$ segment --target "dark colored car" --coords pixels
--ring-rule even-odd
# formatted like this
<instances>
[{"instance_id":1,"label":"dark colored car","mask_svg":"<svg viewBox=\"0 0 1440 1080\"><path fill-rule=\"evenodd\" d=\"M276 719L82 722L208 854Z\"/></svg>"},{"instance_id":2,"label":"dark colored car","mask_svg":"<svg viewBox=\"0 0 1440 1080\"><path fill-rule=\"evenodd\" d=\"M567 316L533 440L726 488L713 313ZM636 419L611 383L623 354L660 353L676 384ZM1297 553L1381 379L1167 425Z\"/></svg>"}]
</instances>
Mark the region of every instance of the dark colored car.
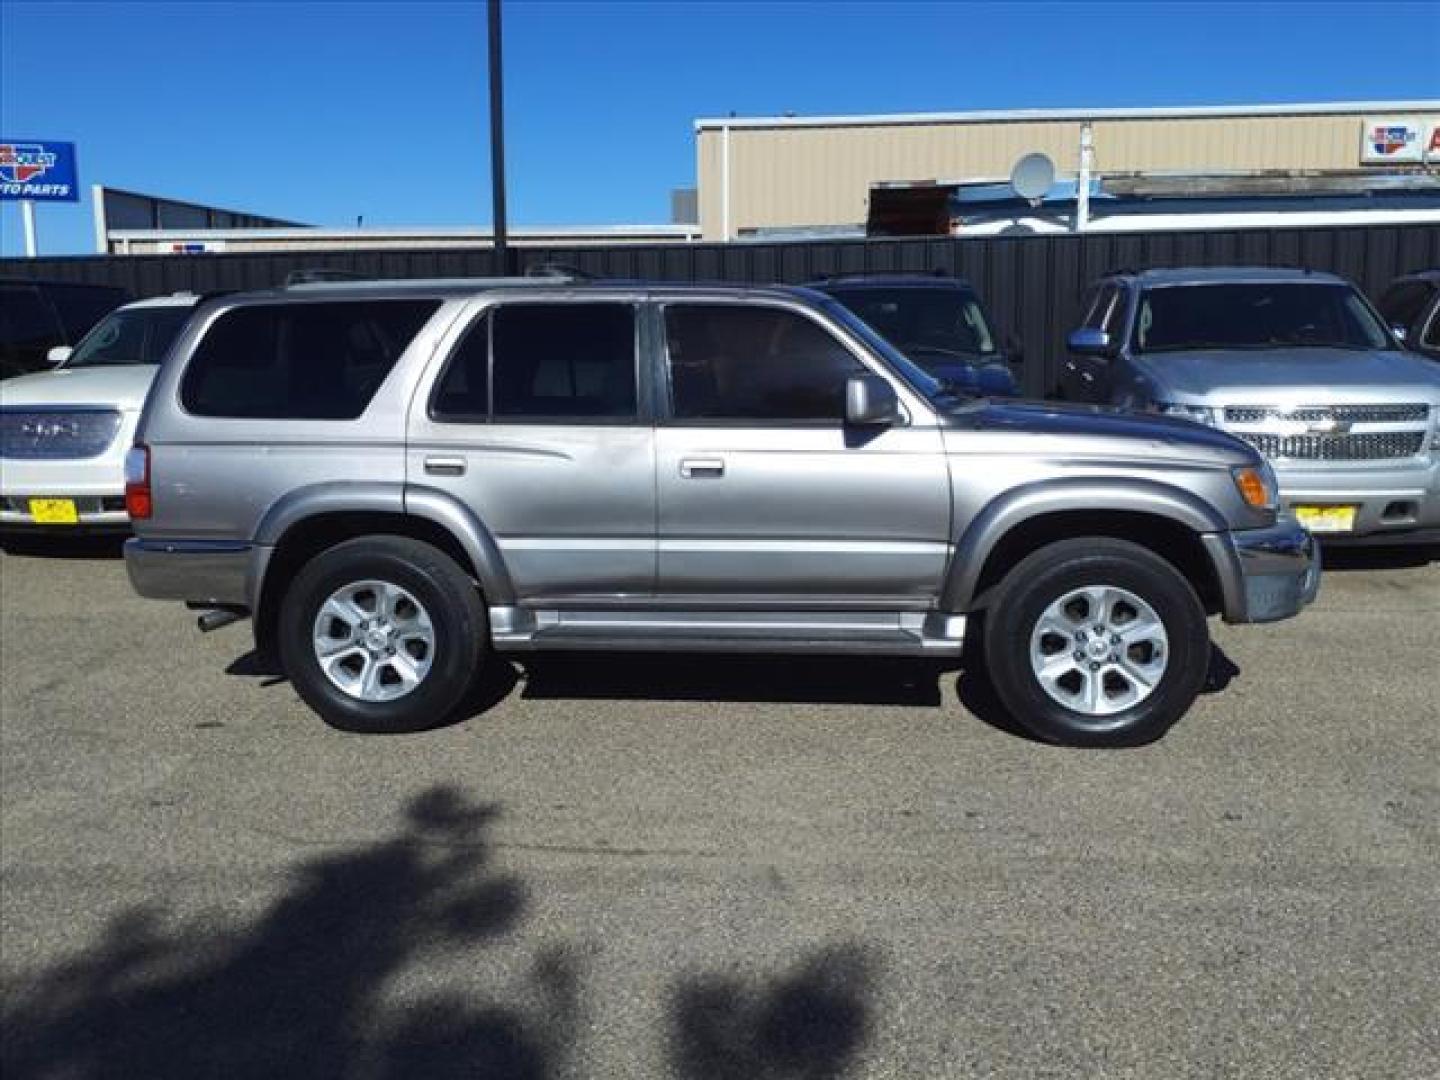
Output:
<instances>
[{"instance_id":1,"label":"dark colored car","mask_svg":"<svg viewBox=\"0 0 1440 1080\"><path fill-rule=\"evenodd\" d=\"M16 279L0 279L0 378L7 378L50 367L46 354L55 346L74 346L105 315L131 299L127 292L116 287Z\"/></svg>"},{"instance_id":2,"label":"dark colored car","mask_svg":"<svg viewBox=\"0 0 1440 1080\"><path fill-rule=\"evenodd\" d=\"M898 275L859 275L823 279L808 286L835 298L872 327L924 371L966 393L987 396L1018 396L1021 390L1014 370L1020 359L1003 348L977 293L965 279L948 276Z\"/></svg>"},{"instance_id":3,"label":"dark colored car","mask_svg":"<svg viewBox=\"0 0 1440 1080\"><path fill-rule=\"evenodd\" d=\"M1440 269L1429 269L1404 276L1395 280L1379 299L1377 306L1387 323L1404 342L1407 349L1424 354L1434 359L1440 359Z\"/></svg>"}]
</instances>

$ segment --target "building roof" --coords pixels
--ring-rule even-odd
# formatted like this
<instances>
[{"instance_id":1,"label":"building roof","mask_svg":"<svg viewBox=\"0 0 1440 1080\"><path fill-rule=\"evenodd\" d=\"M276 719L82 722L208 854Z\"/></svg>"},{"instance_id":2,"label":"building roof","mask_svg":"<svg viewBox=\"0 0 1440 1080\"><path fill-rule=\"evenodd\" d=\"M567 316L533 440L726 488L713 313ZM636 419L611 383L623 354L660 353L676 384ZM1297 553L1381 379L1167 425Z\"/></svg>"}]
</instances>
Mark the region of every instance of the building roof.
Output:
<instances>
[{"instance_id":1,"label":"building roof","mask_svg":"<svg viewBox=\"0 0 1440 1080\"><path fill-rule=\"evenodd\" d=\"M1219 118L1227 117L1429 113L1440 112L1440 99L1308 103L1273 103L1245 105L1109 108L1047 108L920 113L700 118L694 121L695 131L722 129L880 126L1031 121L1078 121L1085 120Z\"/></svg>"}]
</instances>

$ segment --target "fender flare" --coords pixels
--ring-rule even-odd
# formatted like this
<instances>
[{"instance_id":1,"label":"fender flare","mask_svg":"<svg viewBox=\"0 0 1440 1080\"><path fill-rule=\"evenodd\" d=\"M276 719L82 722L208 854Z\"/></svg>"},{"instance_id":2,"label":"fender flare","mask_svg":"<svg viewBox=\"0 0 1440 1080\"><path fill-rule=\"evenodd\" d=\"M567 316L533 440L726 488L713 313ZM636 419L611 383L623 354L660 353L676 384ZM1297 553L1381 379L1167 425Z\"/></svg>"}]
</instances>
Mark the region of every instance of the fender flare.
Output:
<instances>
[{"instance_id":1,"label":"fender flare","mask_svg":"<svg viewBox=\"0 0 1440 1080\"><path fill-rule=\"evenodd\" d=\"M988 503L959 536L941 596L941 611L964 612L971 608L985 563L1001 540L1017 526L1046 515L1069 512L1113 512L1145 514L1186 527L1200 536L1225 531L1230 527L1221 513L1211 504L1183 488L1153 480L1124 478L1074 478L1033 482L1006 491ZM1214 566L1223 583L1228 567ZM1204 545L1213 562L1210 545Z\"/></svg>"},{"instance_id":2,"label":"fender flare","mask_svg":"<svg viewBox=\"0 0 1440 1080\"><path fill-rule=\"evenodd\" d=\"M489 605L514 603L514 588L498 544L484 523L466 506L446 492L431 487L408 485L399 481L334 481L310 485L288 492L265 512L252 538L261 557L254 560L246 591L253 608L260 598L269 555L292 528L317 516L335 513L384 513L425 519L450 533L469 557Z\"/></svg>"}]
</instances>

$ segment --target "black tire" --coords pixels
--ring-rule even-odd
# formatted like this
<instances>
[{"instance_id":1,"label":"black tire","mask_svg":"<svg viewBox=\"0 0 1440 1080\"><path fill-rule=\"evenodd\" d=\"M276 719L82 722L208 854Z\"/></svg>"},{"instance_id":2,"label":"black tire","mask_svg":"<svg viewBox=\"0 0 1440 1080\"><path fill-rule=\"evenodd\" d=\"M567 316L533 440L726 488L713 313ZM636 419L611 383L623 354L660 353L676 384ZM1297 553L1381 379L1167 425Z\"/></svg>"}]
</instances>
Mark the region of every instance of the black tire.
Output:
<instances>
[{"instance_id":1,"label":"black tire","mask_svg":"<svg viewBox=\"0 0 1440 1080\"><path fill-rule=\"evenodd\" d=\"M305 564L290 583L280 604L278 636L281 664L300 697L330 725L351 732L394 733L426 729L449 722L479 676L488 646L488 621L478 586L449 556L429 544L409 538L384 535L356 538L324 551ZM316 655L313 638L316 620L326 600L349 583L372 580L387 582L406 590L428 612L434 635L434 649L428 672L411 691L391 701L364 701L345 692L325 674Z\"/></svg>"},{"instance_id":2,"label":"black tire","mask_svg":"<svg viewBox=\"0 0 1440 1080\"><path fill-rule=\"evenodd\" d=\"M1141 545L1108 538L1077 538L1053 543L1029 555L1008 571L987 607L983 640L986 667L997 695L1015 721L1042 740L1070 746L1127 746L1148 743L1164 734L1187 710L1204 686L1211 650L1205 611L1193 587L1172 564ZM1089 586L1109 586L1129 591L1152 608L1165 630L1169 660L1149 696L1122 711L1099 717L1068 707L1048 694L1031 668L1031 638L1045 609L1071 591Z\"/></svg>"}]
</instances>

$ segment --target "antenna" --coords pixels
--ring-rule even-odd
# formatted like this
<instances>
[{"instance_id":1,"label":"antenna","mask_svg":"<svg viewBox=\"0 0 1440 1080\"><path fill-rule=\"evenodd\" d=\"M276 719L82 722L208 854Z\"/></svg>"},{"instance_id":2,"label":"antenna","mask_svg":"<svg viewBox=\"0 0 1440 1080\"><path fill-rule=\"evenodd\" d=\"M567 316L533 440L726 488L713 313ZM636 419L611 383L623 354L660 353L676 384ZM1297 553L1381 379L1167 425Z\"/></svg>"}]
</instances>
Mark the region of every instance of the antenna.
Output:
<instances>
[{"instance_id":1,"label":"antenna","mask_svg":"<svg viewBox=\"0 0 1440 1080\"><path fill-rule=\"evenodd\" d=\"M1036 206L1055 182L1055 166L1051 159L1043 153L1032 153L1024 156L1018 160L1012 170L1010 182L1012 188L1018 196Z\"/></svg>"}]
</instances>

